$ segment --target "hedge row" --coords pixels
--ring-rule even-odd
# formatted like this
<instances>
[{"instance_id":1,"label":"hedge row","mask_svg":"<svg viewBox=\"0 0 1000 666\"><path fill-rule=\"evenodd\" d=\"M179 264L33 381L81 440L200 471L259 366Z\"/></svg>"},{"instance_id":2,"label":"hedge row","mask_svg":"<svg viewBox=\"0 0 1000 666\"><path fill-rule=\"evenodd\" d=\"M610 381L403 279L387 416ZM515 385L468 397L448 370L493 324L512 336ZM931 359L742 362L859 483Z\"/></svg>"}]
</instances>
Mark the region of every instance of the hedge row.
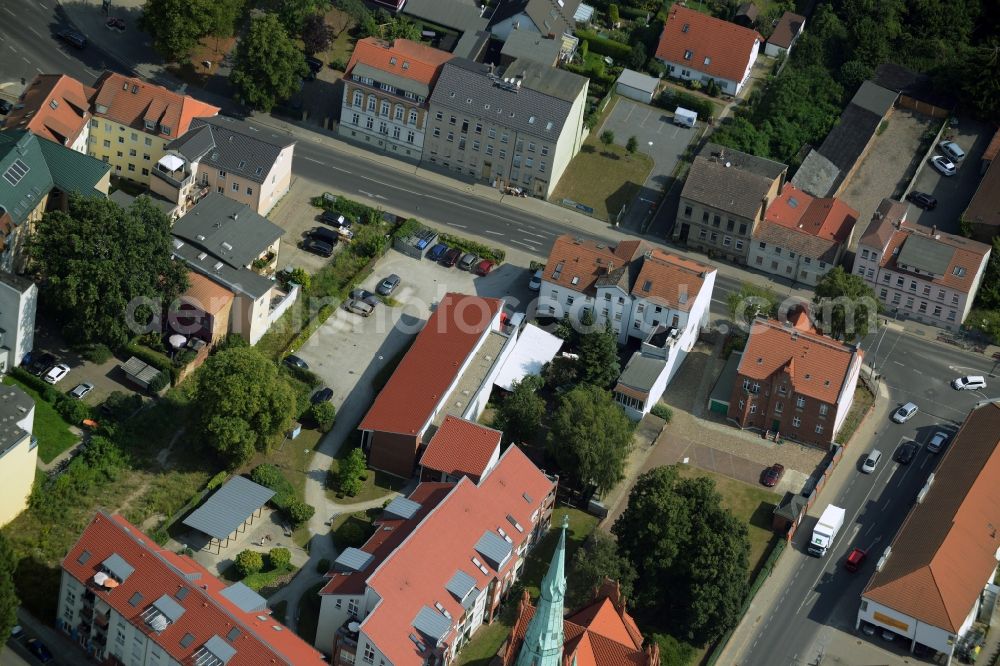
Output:
<instances>
[{"instance_id":1,"label":"hedge row","mask_svg":"<svg viewBox=\"0 0 1000 666\"><path fill-rule=\"evenodd\" d=\"M373 218L378 216L378 211L366 205L338 195L332 202L322 196L313 197L311 201L313 205L326 211L334 212L338 212L352 218L361 223L369 223Z\"/></svg>"},{"instance_id":2,"label":"hedge row","mask_svg":"<svg viewBox=\"0 0 1000 666\"><path fill-rule=\"evenodd\" d=\"M446 244L451 247L457 248L463 252L470 252L475 254L481 258L490 260L497 264L502 263L505 259L505 251L498 248L492 248L483 244L463 238L441 233L439 236L439 241Z\"/></svg>"},{"instance_id":3,"label":"hedge row","mask_svg":"<svg viewBox=\"0 0 1000 666\"><path fill-rule=\"evenodd\" d=\"M716 112L716 106L711 102L705 99L689 93L668 88L661 93L656 99L656 104L661 107L669 110L673 110L679 106L697 112L701 119L708 119L714 117Z\"/></svg>"},{"instance_id":4,"label":"hedge row","mask_svg":"<svg viewBox=\"0 0 1000 666\"><path fill-rule=\"evenodd\" d=\"M275 507L279 509L296 528L309 520L315 512L314 507L301 501L295 497L294 488L277 467L265 463L258 466L251 471L251 480L276 492L270 501Z\"/></svg>"},{"instance_id":5,"label":"hedge row","mask_svg":"<svg viewBox=\"0 0 1000 666\"><path fill-rule=\"evenodd\" d=\"M630 56L632 49L630 45L625 44L600 36L591 30L577 30L576 35L579 39L587 41L589 51L602 55L611 57L617 60L623 60Z\"/></svg>"}]
</instances>

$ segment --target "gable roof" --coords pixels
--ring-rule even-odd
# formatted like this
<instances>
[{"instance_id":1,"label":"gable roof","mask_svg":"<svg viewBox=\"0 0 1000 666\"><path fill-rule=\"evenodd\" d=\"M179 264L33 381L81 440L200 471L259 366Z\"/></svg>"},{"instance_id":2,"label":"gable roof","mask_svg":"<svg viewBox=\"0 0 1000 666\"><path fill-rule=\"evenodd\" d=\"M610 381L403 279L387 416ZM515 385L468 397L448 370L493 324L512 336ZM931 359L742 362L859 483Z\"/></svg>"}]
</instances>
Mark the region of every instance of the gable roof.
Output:
<instances>
[{"instance_id":1,"label":"gable roof","mask_svg":"<svg viewBox=\"0 0 1000 666\"><path fill-rule=\"evenodd\" d=\"M504 72L504 77L517 80L523 88L556 98L572 104L589 85L589 81L586 77L527 58L519 58L511 63Z\"/></svg>"},{"instance_id":2,"label":"gable roof","mask_svg":"<svg viewBox=\"0 0 1000 666\"><path fill-rule=\"evenodd\" d=\"M966 210L965 217L975 225L983 225L989 227L1000 227L1000 160L993 160L990 164ZM999 130L996 136L1000 136Z\"/></svg>"},{"instance_id":3,"label":"gable roof","mask_svg":"<svg viewBox=\"0 0 1000 666\"><path fill-rule=\"evenodd\" d=\"M424 97L428 96L443 64L453 58L452 54L420 43L404 39L397 39L390 43L371 36L357 42L345 73L345 78L349 78L358 64L374 70L391 75L395 84L402 88L420 92ZM407 81L418 84L407 86Z\"/></svg>"},{"instance_id":4,"label":"gable roof","mask_svg":"<svg viewBox=\"0 0 1000 666\"><path fill-rule=\"evenodd\" d=\"M247 267L285 233L284 229L272 223L252 210L247 205L230 199L213 191L205 197L174 223L171 233L177 238L206 252L216 259L235 269Z\"/></svg>"},{"instance_id":5,"label":"gable roof","mask_svg":"<svg viewBox=\"0 0 1000 666\"><path fill-rule=\"evenodd\" d=\"M501 55L510 58L526 58L543 63L550 67L554 66L558 60L561 48L561 42L527 30L516 30L511 32L501 49Z\"/></svg>"},{"instance_id":6,"label":"gable roof","mask_svg":"<svg viewBox=\"0 0 1000 666\"><path fill-rule=\"evenodd\" d=\"M994 526L1000 525L1000 505L995 496L1000 481L1000 404L992 402L973 409L944 453L934 473L935 480L921 502L914 504L891 544L891 553L882 568L873 575L861 596L954 634L961 628L996 567L996 555L1000 542L1000 534Z\"/></svg>"},{"instance_id":7,"label":"gable roof","mask_svg":"<svg viewBox=\"0 0 1000 666\"><path fill-rule=\"evenodd\" d=\"M689 311L700 292L707 274L717 270L699 262L672 254L658 248L654 248L643 256L641 268L632 286L631 294L685 312Z\"/></svg>"},{"instance_id":8,"label":"gable roof","mask_svg":"<svg viewBox=\"0 0 1000 666\"><path fill-rule=\"evenodd\" d=\"M610 273L627 265L651 247L644 241L622 241L616 246L610 246L602 242L591 239L576 238L567 233L555 239L543 272L544 280L581 293L593 296L598 279L606 276Z\"/></svg>"},{"instance_id":9,"label":"gable roof","mask_svg":"<svg viewBox=\"0 0 1000 666\"><path fill-rule=\"evenodd\" d=\"M766 212L764 222L755 229L754 238L786 248L804 256L831 263L836 260L839 247L847 242L856 223L859 213L838 198L815 198L790 184L786 184L780 196L771 203Z\"/></svg>"},{"instance_id":10,"label":"gable roof","mask_svg":"<svg viewBox=\"0 0 1000 666\"><path fill-rule=\"evenodd\" d=\"M860 360L862 353L860 349L798 326L784 325L777 321L758 318L754 321L738 368L738 375L755 380L766 380L781 371L789 372L793 393L812 397L825 403L836 404L854 363Z\"/></svg>"},{"instance_id":11,"label":"gable roof","mask_svg":"<svg viewBox=\"0 0 1000 666\"><path fill-rule=\"evenodd\" d=\"M62 562L62 569L90 590L179 663L193 663L194 656L208 646L231 654L226 666L258 666L264 664L295 666L321 663L321 653L270 617L270 611L242 603L247 597L244 590L233 591L191 558L159 548L153 541L119 515L113 517L98 512ZM160 633L152 630L143 616L152 606L173 619ZM109 570L115 573L119 583L117 587L107 588L94 582L95 574Z\"/></svg>"},{"instance_id":12,"label":"gable roof","mask_svg":"<svg viewBox=\"0 0 1000 666\"><path fill-rule=\"evenodd\" d=\"M743 218L754 219L765 197L776 179L781 178L787 169L786 165L714 144L708 143L695 158L687 175L681 197Z\"/></svg>"},{"instance_id":13,"label":"gable roof","mask_svg":"<svg viewBox=\"0 0 1000 666\"><path fill-rule=\"evenodd\" d=\"M192 120L197 117L214 116L220 111L219 107L212 106L187 95L183 95L134 77L129 77L107 70L95 83L96 92L92 98L94 115L103 118L166 138L182 136L188 130ZM153 123L153 130L146 129L146 123Z\"/></svg>"},{"instance_id":14,"label":"gable roof","mask_svg":"<svg viewBox=\"0 0 1000 666\"><path fill-rule=\"evenodd\" d=\"M102 183L110 171L110 165L91 156L83 154L50 141L40 141L39 146L48 166L55 186L64 192L73 192L85 195L107 195L108 180Z\"/></svg>"},{"instance_id":15,"label":"gable roof","mask_svg":"<svg viewBox=\"0 0 1000 666\"><path fill-rule=\"evenodd\" d=\"M754 30L704 14L676 3L671 6L656 51L656 57L667 62L684 64L692 69L714 77L738 82L742 81L748 68L755 43L763 41L760 35Z\"/></svg>"},{"instance_id":16,"label":"gable roof","mask_svg":"<svg viewBox=\"0 0 1000 666\"><path fill-rule=\"evenodd\" d=\"M247 123L225 116L192 119L191 129L182 136L166 145L167 150L176 150L190 161L199 161L226 172L257 183L265 182L273 169L281 152L296 142L292 139L274 132L251 129Z\"/></svg>"},{"instance_id":17,"label":"gable roof","mask_svg":"<svg viewBox=\"0 0 1000 666\"><path fill-rule=\"evenodd\" d=\"M38 74L26 87L13 109L2 124L3 128L29 130L42 138L66 146L71 146L86 127L90 117L89 98L94 91L72 77L56 74Z\"/></svg>"},{"instance_id":18,"label":"gable roof","mask_svg":"<svg viewBox=\"0 0 1000 666\"><path fill-rule=\"evenodd\" d=\"M660 82L658 78L654 77L635 71L625 68L622 72L617 80L617 84L621 84L651 94L655 94Z\"/></svg>"},{"instance_id":19,"label":"gable roof","mask_svg":"<svg viewBox=\"0 0 1000 666\"><path fill-rule=\"evenodd\" d=\"M779 20L772 33L768 39L768 43L786 49L790 48L794 40L799 34L806 19L802 16L789 11L785 11Z\"/></svg>"},{"instance_id":20,"label":"gable roof","mask_svg":"<svg viewBox=\"0 0 1000 666\"><path fill-rule=\"evenodd\" d=\"M189 287L180 297L183 301L198 308L207 314L216 315L228 304L233 300L234 296L233 292L198 272L191 270L187 275Z\"/></svg>"},{"instance_id":21,"label":"gable roof","mask_svg":"<svg viewBox=\"0 0 1000 666\"><path fill-rule=\"evenodd\" d=\"M359 425L358 429L412 435L418 435L430 419L435 409L446 396L449 388L503 306L502 300L449 292L442 298L431 316Z\"/></svg>"},{"instance_id":22,"label":"gable roof","mask_svg":"<svg viewBox=\"0 0 1000 666\"><path fill-rule=\"evenodd\" d=\"M467 35L486 28L488 20L482 17L482 11L473 0L407 0L401 10L402 14L412 16L434 24L455 29L464 33L463 38Z\"/></svg>"},{"instance_id":23,"label":"gable roof","mask_svg":"<svg viewBox=\"0 0 1000 666\"><path fill-rule=\"evenodd\" d=\"M574 16L580 4L580 0L501 0L490 19L490 27L494 26L520 14L525 14L542 35L553 35L557 36L571 31L575 24Z\"/></svg>"},{"instance_id":24,"label":"gable roof","mask_svg":"<svg viewBox=\"0 0 1000 666\"><path fill-rule=\"evenodd\" d=\"M420 461L422 467L442 472L456 477L467 476L476 482L483 475L494 453L500 445L502 435L500 431L480 425L472 421L448 415L431 439Z\"/></svg>"}]
</instances>

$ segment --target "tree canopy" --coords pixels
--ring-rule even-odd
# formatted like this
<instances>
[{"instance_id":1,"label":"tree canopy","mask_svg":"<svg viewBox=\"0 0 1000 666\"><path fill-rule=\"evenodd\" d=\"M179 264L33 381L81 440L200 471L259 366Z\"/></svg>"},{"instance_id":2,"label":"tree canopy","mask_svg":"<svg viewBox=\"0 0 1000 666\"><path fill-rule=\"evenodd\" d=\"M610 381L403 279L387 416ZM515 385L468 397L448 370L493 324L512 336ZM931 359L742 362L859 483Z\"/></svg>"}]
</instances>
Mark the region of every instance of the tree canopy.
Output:
<instances>
[{"instance_id":1,"label":"tree canopy","mask_svg":"<svg viewBox=\"0 0 1000 666\"><path fill-rule=\"evenodd\" d=\"M744 329L748 330L754 319L759 316L766 317L776 317L780 298L773 290L768 287L747 282L743 282L738 291L730 293L727 297L727 305L731 321Z\"/></svg>"},{"instance_id":2,"label":"tree canopy","mask_svg":"<svg viewBox=\"0 0 1000 666\"><path fill-rule=\"evenodd\" d=\"M296 403L294 391L280 375L277 367L253 347L229 348L210 356L199 373L196 393L200 424L208 444L233 468L246 463L256 451L265 451L274 436L287 426Z\"/></svg>"},{"instance_id":3,"label":"tree canopy","mask_svg":"<svg viewBox=\"0 0 1000 666\"><path fill-rule=\"evenodd\" d=\"M632 446L633 424L608 392L590 384L581 384L562 396L549 433L548 450L559 466L562 473L585 488L592 488L600 492L610 491L623 477L626 461Z\"/></svg>"},{"instance_id":4,"label":"tree canopy","mask_svg":"<svg viewBox=\"0 0 1000 666\"><path fill-rule=\"evenodd\" d=\"M657 625L700 645L714 639L736 624L747 588L749 553L748 527L723 507L721 497L708 477L683 478L676 466L656 468L640 476L630 494L626 511L613 523L612 532L617 537L619 551L632 563L642 584L637 591L637 604L641 614Z\"/></svg>"},{"instance_id":5,"label":"tree canopy","mask_svg":"<svg viewBox=\"0 0 1000 666\"><path fill-rule=\"evenodd\" d=\"M139 25L152 37L154 48L168 60L179 61L187 57L197 44L200 38L209 35L228 37L234 33L237 22L243 11L245 0L146 0Z\"/></svg>"},{"instance_id":6,"label":"tree canopy","mask_svg":"<svg viewBox=\"0 0 1000 666\"><path fill-rule=\"evenodd\" d=\"M257 110L270 111L280 102L288 99L299 89L302 79L308 71L304 56L274 14L264 13L253 18L247 35L238 43L234 65L230 78L244 103Z\"/></svg>"},{"instance_id":7,"label":"tree canopy","mask_svg":"<svg viewBox=\"0 0 1000 666\"><path fill-rule=\"evenodd\" d=\"M19 605L19 600L17 596L14 584L14 574L17 562L13 549L4 535L0 532L0 636L9 637L11 630L17 623L16 611Z\"/></svg>"},{"instance_id":8,"label":"tree canopy","mask_svg":"<svg viewBox=\"0 0 1000 666\"><path fill-rule=\"evenodd\" d=\"M142 330L132 330L150 323L187 287L187 270L182 264L171 259L170 219L146 197L140 197L126 209L110 200L94 197L71 196L67 212L51 211L37 224L27 246L31 269L41 277L42 303L51 310L61 324L63 333L74 343L101 342L117 349Z\"/></svg>"},{"instance_id":9,"label":"tree canopy","mask_svg":"<svg viewBox=\"0 0 1000 666\"><path fill-rule=\"evenodd\" d=\"M506 396L497 409L494 426L503 432L506 441L518 443L531 440L538 430L541 420L545 413L546 403L537 393L545 384L539 376L529 375L514 383L510 394Z\"/></svg>"},{"instance_id":10,"label":"tree canopy","mask_svg":"<svg viewBox=\"0 0 1000 666\"><path fill-rule=\"evenodd\" d=\"M306 53L311 55L325 50L329 47L333 34L331 29L326 23L324 14L312 14L305 19L301 34L304 49Z\"/></svg>"},{"instance_id":11,"label":"tree canopy","mask_svg":"<svg viewBox=\"0 0 1000 666\"><path fill-rule=\"evenodd\" d=\"M589 602L595 589L607 578L617 581L625 599L632 603L633 588L636 578L636 572L631 563L619 553L616 541L601 529L594 529L574 555L571 568L572 576L572 584L567 587L567 607L578 608Z\"/></svg>"},{"instance_id":12,"label":"tree canopy","mask_svg":"<svg viewBox=\"0 0 1000 666\"><path fill-rule=\"evenodd\" d=\"M610 387L617 379L620 374L620 367L618 359L618 347L615 332L608 326L596 328L581 335L579 345L579 365L582 381L604 388Z\"/></svg>"},{"instance_id":13,"label":"tree canopy","mask_svg":"<svg viewBox=\"0 0 1000 666\"><path fill-rule=\"evenodd\" d=\"M877 316L883 307L876 297L874 292L860 275L846 273L841 266L837 266L824 276L815 288L814 311L817 321L825 334L841 339L852 340L868 335L871 325L877 323Z\"/></svg>"}]
</instances>

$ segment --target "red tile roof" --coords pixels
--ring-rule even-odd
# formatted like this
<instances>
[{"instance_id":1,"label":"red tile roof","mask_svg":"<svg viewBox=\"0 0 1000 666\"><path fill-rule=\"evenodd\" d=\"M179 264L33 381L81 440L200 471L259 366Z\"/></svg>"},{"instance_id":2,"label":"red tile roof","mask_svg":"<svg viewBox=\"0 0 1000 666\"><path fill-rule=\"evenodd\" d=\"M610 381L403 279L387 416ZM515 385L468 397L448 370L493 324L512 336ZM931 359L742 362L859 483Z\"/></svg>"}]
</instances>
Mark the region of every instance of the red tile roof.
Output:
<instances>
[{"instance_id":1,"label":"red tile roof","mask_svg":"<svg viewBox=\"0 0 1000 666\"><path fill-rule=\"evenodd\" d=\"M229 666L258 666L320 664L322 655L310 645L272 619L269 611L243 611L220 594L227 587L193 559L164 550L122 517L98 513L62 562L63 570L85 585L117 612L165 650L174 661L192 664L191 657L213 636L219 636L237 651L228 662ZM151 630L141 616L163 594L184 608L183 614L159 634ZM92 582L105 559L116 554L135 570L118 587L107 589ZM129 603L135 593L142 593L141 601L135 606ZM181 647L181 640L189 633L194 637L186 647ZM230 640L226 637L233 628L239 629L239 635ZM182 599L175 596L181 588L189 590ZM85 551L90 554L85 558L81 557Z\"/></svg>"},{"instance_id":2,"label":"red tile roof","mask_svg":"<svg viewBox=\"0 0 1000 666\"><path fill-rule=\"evenodd\" d=\"M891 553L882 569L872 577L862 596L930 625L955 633L961 628L997 566L996 554L1000 545L1000 506L996 491L1000 480L1000 405L995 402L973 409L944 454L934 474L935 480L922 502L913 505L891 545Z\"/></svg>"},{"instance_id":3,"label":"red tile roof","mask_svg":"<svg viewBox=\"0 0 1000 666\"><path fill-rule=\"evenodd\" d=\"M842 243L847 240L857 220L859 213L842 201L834 197L826 198L815 198L790 184L786 184L779 197L772 202L765 213L765 220L775 224L826 240Z\"/></svg>"},{"instance_id":4,"label":"red tile roof","mask_svg":"<svg viewBox=\"0 0 1000 666\"><path fill-rule=\"evenodd\" d=\"M215 315L225 308L236 297L233 292L195 271L189 271L187 275L189 284L188 288L180 297L183 301L201 310L207 314Z\"/></svg>"},{"instance_id":5,"label":"red tile roof","mask_svg":"<svg viewBox=\"0 0 1000 666\"><path fill-rule=\"evenodd\" d=\"M443 298L360 424L359 429L417 436L427 424L438 405L446 398L449 389L465 362L489 330L493 320L502 310L503 300L453 293L448 293Z\"/></svg>"},{"instance_id":6,"label":"red tile roof","mask_svg":"<svg viewBox=\"0 0 1000 666\"><path fill-rule=\"evenodd\" d=\"M589 295L593 295L597 280L612 271L621 268L651 248L645 241L624 241L615 246L610 246L598 241L578 238L567 234L559 237L555 240L543 272L543 280Z\"/></svg>"},{"instance_id":7,"label":"red tile roof","mask_svg":"<svg viewBox=\"0 0 1000 666\"><path fill-rule=\"evenodd\" d=\"M480 425L474 422L448 415L431 439L420 461L421 466L457 477L465 475L476 481L482 476L494 454L500 446L502 435L500 431Z\"/></svg>"},{"instance_id":8,"label":"red tile roof","mask_svg":"<svg viewBox=\"0 0 1000 666\"><path fill-rule=\"evenodd\" d=\"M458 638L455 633L456 625L467 611L445 587L457 572L462 571L473 579L477 588L485 594L494 580L502 580L511 573L519 559L515 554L508 558L499 571L494 570L488 560L477 552L476 545L486 533L508 536L514 554L546 515L540 510L556 484L537 468L517 446L510 446L496 465L477 486L464 476L445 499L429 514L396 551L389 556L368 580L368 585L381 600L361 624L361 630L395 666L417 666L425 663L426 653L421 653L409 636L418 634L413 625L418 613L425 607L435 612L435 603L439 603L452 617L452 628L443 640L452 646ZM481 571L474 561L482 563L488 573ZM511 518L519 524L523 531L517 529Z\"/></svg>"},{"instance_id":9,"label":"red tile roof","mask_svg":"<svg viewBox=\"0 0 1000 666\"><path fill-rule=\"evenodd\" d=\"M72 77L53 74L39 74L28 84L15 107L8 116L3 126L8 129L21 129L28 130L41 137L68 147L72 145L87 125L90 117L89 98L94 91Z\"/></svg>"},{"instance_id":10,"label":"red tile roof","mask_svg":"<svg viewBox=\"0 0 1000 666\"><path fill-rule=\"evenodd\" d=\"M454 56L450 53L406 39L396 39L392 44L373 37L368 37L357 42L345 73L345 77L349 77L355 64L359 62L383 71L431 86L440 72L441 66Z\"/></svg>"},{"instance_id":11,"label":"red tile roof","mask_svg":"<svg viewBox=\"0 0 1000 666\"><path fill-rule=\"evenodd\" d=\"M984 152L982 158L983 160L992 162L1000 153L1000 128L994 134L990 142Z\"/></svg>"},{"instance_id":12,"label":"red tile roof","mask_svg":"<svg viewBox=\"0 0 1000 666\"><path fill-rule=\"evenodd\" d=\"M187 132L193 118L216 116L221 109L202 102L188 95L182 95L133 77L127 77L110 71L104 73L95 84L96 92L93 97L94 115L150 133L145 127L146 120L156 124L155 134L165 138L176 138ZM169 128L170 134L163 134L163 127Z\"/></svg>"},{"instance_id":13,"label":"red tile roof","mask_svg":"<svg viewBox=\"0 0 1000 666\"><path fill-rule=\"evenodd\" d=\"M675 3L671 8L656 51L656 58L678 64L688 66L692 69L715 77L738 82L742 81L748 67L752 64L750 60L754 44L763 40L756 31L722 20ZM690 58L685 58L686 52L690 52ZM710 63L705 64L706 57Z\"/></svg>"},{"instance_id":14,"label":"red tile roof","mask_svg":"<svg viewBox=\"0 0 1000 666\"><path fill-rule=\"evenodd\" d=\"M791 376L792 393L812 397L828 404L836 404L854 363L860 362L862 350L808 330L802 325L787 326L773 320L757 319L753 324L738 369L739 376L757 380L764 380L787 368Z\"/></svg>"},{"instance_id":15,"label":"red tile roof","mask_svg":"<svg viewBox=\"0 0 1000 666\"><path fill-rule=\"evenodd\" d=\"M716 269L690 259L685 258L654 248L642 260L642 265L631 292L632 295L653 301L681 311L689 311L698 295L708 273L715 272Z\"/></svg>"}]
</instances>

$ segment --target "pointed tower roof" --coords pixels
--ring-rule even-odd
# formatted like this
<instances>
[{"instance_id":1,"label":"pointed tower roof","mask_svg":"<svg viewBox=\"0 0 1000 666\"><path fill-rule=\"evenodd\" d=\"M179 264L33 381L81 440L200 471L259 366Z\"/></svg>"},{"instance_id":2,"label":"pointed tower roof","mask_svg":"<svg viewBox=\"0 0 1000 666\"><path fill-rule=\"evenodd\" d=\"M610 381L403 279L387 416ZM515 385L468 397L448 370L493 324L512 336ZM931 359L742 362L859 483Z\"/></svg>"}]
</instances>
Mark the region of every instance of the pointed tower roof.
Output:
<instances>
[{"instance_id":1,"label":"pointed tower roof","mask_svg":"<svg viewBox=\"0 0 1000 666\"><path fill-rule=\"evenodd\" d=\"M564 643L564 601L566 588L565 559L566 531L568 527L568 516L564 516L558 543L554 552L547 572L540 586L540 597L532 619L527 629L517 661L515 666L561 666Z\"/></svg>"}]
</instances>

